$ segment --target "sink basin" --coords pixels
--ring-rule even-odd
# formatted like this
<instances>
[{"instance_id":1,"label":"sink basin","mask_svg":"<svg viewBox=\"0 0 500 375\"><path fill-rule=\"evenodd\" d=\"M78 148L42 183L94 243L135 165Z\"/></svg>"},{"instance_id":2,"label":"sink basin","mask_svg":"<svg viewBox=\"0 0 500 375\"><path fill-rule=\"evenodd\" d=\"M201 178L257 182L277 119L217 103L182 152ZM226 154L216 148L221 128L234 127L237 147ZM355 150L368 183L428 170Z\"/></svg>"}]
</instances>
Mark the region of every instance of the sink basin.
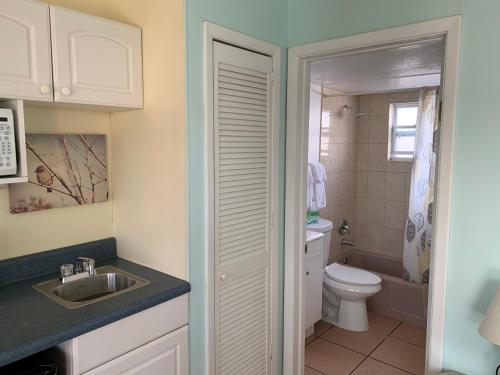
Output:
<instances>
[{"instance_id":1,"label":"sink basin","mask_svg":"<svg viewBox=\"0 0 500 375\"><path fill-rule=\"evenodd\" d=\"M149 284L149 281L115 267L109 266L96 268L97 274L94 276L88 277L62 284L59 279L52 280L33 285L34 289L66 308L73 309L110 298L142 287Z\"/></svg>"}]
</instances>

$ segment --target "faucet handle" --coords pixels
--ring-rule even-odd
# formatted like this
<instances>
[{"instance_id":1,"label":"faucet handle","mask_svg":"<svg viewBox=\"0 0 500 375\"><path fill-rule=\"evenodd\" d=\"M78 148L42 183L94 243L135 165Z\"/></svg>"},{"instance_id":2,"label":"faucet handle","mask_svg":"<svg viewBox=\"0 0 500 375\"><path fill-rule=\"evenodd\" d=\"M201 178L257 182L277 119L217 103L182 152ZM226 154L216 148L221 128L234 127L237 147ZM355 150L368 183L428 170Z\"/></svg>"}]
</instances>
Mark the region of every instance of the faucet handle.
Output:
<instances>
[{"instance_id":1,"label":"faucet handle","mask_svg":"<svg viewBox=\"0 0 500 375\"><path fill-rule=\"evenodd\" d=\"M344 218L343 217L340 221L338 229L340 235L348 235L350 234L350 230L349 225L346 219Z\"/></svg>"},{"instance_id":2,"label":"faucet handle","mask_svg":"<svg viewBox=\"0 0 500 375\"><path fill-rule=\"evenodd\" d=\"M91 258L85 257L78 257L77 259L82 262L83 267L84 271L88 272L90 276L92 276L96 274L95 267L95 260Z\"/></svg>"}]
</instances>

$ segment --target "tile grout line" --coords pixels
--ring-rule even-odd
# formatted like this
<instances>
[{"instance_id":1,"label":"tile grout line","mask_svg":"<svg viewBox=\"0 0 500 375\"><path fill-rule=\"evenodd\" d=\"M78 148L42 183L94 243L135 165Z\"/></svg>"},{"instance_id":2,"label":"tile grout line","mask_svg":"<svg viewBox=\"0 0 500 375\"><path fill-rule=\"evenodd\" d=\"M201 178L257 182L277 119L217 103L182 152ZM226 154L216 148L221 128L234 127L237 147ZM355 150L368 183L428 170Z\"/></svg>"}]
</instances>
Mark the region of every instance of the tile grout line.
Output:
<instances>
[{"instance_id":1,"label":"tile grout line","mask_svg":"<svg viewBox=\"0 0 500 375\"><path fill-rule=\"evenodd\" d=\"M411 345L412 345L425 350L426 346L423 346L412 343L396 337L391 336L391 339L401 342ZM385 342L385 339L384 340Z\"/></svg>"},{"instance_id":2,"label":"tile grout line","mask_svg":"<svg viewBox=\"0 0 500 375\"><path fill-rule=\"evenodd\" d=\"M387 339L393 333L401 326L403 322L401 320L384 338L368 355L370 357L373 352L383 344Z\"/></svg>"},{"instance_id":3,"label":"tile grout line","mask_svg":"<svg viewBox=\"0 0 500 375\"><path fill-rule=\"evenodd\" d=\"M321 371L320 371L313 367L306 365L304 365L304 366L309 368L324 375L328 375L326 374Z\"/></svg>"}]
</instances>

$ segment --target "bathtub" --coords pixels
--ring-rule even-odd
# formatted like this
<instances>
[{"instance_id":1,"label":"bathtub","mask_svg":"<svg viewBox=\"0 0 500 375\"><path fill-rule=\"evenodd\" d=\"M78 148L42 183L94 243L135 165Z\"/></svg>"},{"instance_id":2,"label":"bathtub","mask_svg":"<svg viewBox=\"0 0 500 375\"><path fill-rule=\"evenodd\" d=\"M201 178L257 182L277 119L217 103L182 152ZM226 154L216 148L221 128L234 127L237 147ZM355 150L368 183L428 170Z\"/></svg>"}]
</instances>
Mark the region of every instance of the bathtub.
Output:
<instances>
[{"instance_id":1,"label":"bathtub","mask_svg":"<svg viewBox=\"0 0 500 375\"><path fill-rule=\"evenodd\" d=\"M419 326L426 327L427 315L428 289L428 284L419 284L408 282L403 279L403 264L401 258L387 256L364 252L359 250L352 250L347 255L337 258L336 262L345 264L373 272L380 276L382 280L382 290L377 294L367 299L367 310L371 311Z\"/></svg>"}]
</instances>

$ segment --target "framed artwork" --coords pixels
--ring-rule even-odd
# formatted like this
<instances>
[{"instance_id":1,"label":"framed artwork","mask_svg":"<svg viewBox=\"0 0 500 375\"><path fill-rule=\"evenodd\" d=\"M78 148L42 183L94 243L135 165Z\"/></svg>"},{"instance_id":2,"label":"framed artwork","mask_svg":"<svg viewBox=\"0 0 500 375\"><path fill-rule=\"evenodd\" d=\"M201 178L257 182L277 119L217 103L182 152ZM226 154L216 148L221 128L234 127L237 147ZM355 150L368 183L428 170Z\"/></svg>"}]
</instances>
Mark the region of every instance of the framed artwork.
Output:
<instances>
[{"instance_id":1,"label":"framed artwork","mask_svg":"<svg viewBox=\"0 0 500 375\"><path fill-rule=\"evenodd\" d=\"M10 213L15 214L69 206L90 204L107 201L108 197L108 181L106 139L106 135L94 135L42 134L26 134L26 140L28 167L28 183L9 184L10 208Z\"/></svg>"}]
</instances>

